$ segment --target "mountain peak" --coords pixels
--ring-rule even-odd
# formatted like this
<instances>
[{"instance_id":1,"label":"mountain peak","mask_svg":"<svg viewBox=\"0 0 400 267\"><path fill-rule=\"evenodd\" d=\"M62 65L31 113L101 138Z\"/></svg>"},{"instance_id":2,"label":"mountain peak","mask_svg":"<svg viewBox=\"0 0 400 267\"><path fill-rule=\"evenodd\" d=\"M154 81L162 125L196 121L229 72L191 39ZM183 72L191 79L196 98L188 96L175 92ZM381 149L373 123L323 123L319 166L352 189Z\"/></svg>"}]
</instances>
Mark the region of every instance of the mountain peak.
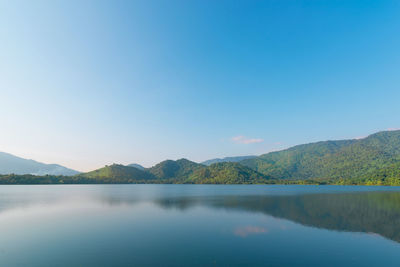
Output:
<instances>
[{"instance_id":1,"label":"mountain peak","mask_svg":"<svg viewBox=\"0 0 400 267\"><path fill-rule=\"evenodd\" d=\"M176 178L180 179L187 178L194 171L205 166L183 158L175 161L173 160L167 160L163 161L148 169L150 173L151 173L160 179L167 179Z\"/></svg>"}]
</instances>

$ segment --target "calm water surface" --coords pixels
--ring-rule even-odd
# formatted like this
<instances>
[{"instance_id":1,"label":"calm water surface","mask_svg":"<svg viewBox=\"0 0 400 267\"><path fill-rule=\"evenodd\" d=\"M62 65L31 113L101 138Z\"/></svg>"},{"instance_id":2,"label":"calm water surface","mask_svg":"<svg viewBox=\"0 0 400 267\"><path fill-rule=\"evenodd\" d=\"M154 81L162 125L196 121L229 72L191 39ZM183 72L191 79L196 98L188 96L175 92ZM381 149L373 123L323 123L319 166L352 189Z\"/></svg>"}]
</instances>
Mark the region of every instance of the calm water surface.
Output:
<instances>
[{"instance_id":1,"label":"calm water surface","mask_svg":"<svg viewBox=\"0 0 400 267\"><path fill-rule=\"evenodd\" d=\"M54 186L0 186L0 266L186 266L400 266L400 188L392 187L290 186L247 186L183 185L58 185Z\"/></svg>"}]
</instances>

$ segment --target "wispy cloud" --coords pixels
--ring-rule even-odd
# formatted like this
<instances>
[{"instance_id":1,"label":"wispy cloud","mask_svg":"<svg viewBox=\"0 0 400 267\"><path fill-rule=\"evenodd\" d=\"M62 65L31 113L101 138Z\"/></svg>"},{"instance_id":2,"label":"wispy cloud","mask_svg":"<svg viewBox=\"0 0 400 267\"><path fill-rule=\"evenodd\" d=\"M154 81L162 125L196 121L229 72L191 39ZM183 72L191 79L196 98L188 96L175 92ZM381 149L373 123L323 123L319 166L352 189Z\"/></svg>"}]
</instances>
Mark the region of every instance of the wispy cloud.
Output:
<instances>
[{"instance_id":1,"label":"wispy cloud","mask_svg":"<svg viewBox=\"0 0 400 267\"><path fill-rule=\"evenodd\" d=\"M263 139L259 138L248 138L244 136L236 136L231 138L232 141L239 144L247 144L260 143L264 141Z\"/></svg>"}]
</instances>

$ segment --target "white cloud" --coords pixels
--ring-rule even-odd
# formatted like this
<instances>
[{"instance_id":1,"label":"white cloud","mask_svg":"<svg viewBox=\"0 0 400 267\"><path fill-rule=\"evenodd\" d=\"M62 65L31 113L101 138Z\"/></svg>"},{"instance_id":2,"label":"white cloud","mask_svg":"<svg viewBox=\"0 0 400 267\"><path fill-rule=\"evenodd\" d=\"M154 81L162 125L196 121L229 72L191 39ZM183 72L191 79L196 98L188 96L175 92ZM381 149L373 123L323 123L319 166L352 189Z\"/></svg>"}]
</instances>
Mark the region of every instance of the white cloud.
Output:
<instances>
[{"instance_id":1,"label":"white cloud","mask_svg":"<svg viewBox=\"0 0 400 267\"><path fill-rule=\"evenodd\" d=\"M236 136L231 138L232 141L239 144L247 144L260 143L264 141L263 139L257 138L248 138L244 136Z\"/></svg>"}]
</instances>

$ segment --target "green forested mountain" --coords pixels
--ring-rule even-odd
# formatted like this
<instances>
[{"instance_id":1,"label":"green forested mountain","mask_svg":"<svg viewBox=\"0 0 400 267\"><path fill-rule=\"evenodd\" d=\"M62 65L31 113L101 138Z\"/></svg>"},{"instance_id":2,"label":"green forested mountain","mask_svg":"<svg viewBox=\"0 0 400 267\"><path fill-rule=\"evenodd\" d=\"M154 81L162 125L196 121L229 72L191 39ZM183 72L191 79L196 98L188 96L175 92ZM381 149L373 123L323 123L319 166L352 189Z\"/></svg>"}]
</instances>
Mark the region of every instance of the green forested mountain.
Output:
<instances>
[{"instance_id":1,"label":"green forested mountain","mask_svg":"<svg viewBox=\"0 0 400 267\"><path fill-rule=\"evenodd\" d=\"M205 168L198 169L190 176L188 182L203 184L244 184L265 183L268 178L264 175L238 163L230 162L223 162L221 163L215 163Z\"/></svg>"},{"instance_id":2,"label":"green forested mountain","mask_svg":"<svg viewBox=\"0 0 400 267\"><path fill-rule=\"evenodd\" d=\"M65 176L45 176L23 175L0 175L0 184L93 184L116 183L185 183L208 184L240 184L263 183L267 182L267 177L245 166L235 163L218 163L206 166L183 159L175 161L169 160L163 162L143 171L133 167L114 164L97 170L69 177Z\"/></svg>"},{"instance_id":3,"label":"green forested mountain","mask_svg":"<svg viewBox=\"0 0 400 267\"><path fill-rule=\"evenodd\" d=\"M400 178L400 135L400 131L386 131L371 135L366 138L357 140L329 141L296 146L286 150L265 154L253 159L249 159L239 162L242 164L276 179L308 179L312 178L347 179L363 179L371 177L379 178Z\"/></svg>"},{"instance_id":4,"label":"green forested mountain","mask_svg":"<svg viewBox=\"0 0 400 267\"><path fill-rule=\"evenodd\" d=\"M157 178L150 173L136 168L127 166L115 164L112 165L103 167L104 168L99 169L89 172L80 174L74 177L80 178L97 180L103 182L130 183L141 182L145 182L150 180L154 180Z\"/></svg>"},{"instance_id":5,"label":"green forested mountain","mask_svg":"<svg viewBox=\"0 0 400 267\"><path fill-rule=\"evenodd\" d=\"M182 182L186 181L193 172L206 167L204 165L193 162L186 159L180 159L175 161L171 160L166 160L146 170L160 180L168 180L173 179L173 180Z\"/></svg>"},{"instance_id":6,"label":"green forested mountain","mask_svg":"<svg viewBox=\"0 0 400 267\"><path fill-rule=\"evenodd\" d=\"M400 185L400 131L388 131L376 133L363 139L335 141L326 141L296 146L285 150L266 154L253 158L243 160L238 163L230 162L215 163L208 166L190 161L186 159L164 161L150 168L144 169L116 164L93 171L72 176L54 176L47 175L43 176L7 174L0 176L0 184L88 183L183 183L236 184L259 183L278 183L291 184L295 183L310 184L339 184Z\"/></svg>"}]
</instances>

